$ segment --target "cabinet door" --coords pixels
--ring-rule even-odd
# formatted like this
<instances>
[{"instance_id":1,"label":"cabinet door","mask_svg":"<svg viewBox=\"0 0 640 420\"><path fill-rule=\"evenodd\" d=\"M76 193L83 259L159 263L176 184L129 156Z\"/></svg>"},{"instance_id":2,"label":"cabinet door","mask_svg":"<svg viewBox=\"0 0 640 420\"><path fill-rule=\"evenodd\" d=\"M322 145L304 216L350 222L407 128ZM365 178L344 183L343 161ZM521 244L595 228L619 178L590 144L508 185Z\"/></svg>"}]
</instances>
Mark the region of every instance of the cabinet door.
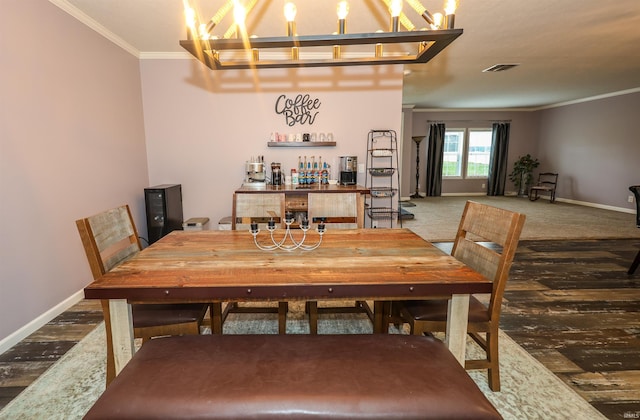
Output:
<instances>
[{"instance_id":1,"label":"cabinet door","mask_svg":"<svg viewBox=\"0 0 640 420\"><path fill-rule=\"evenodd\" d=\"M284 193L234 193L234 199L232 225L232 229L237 230L250 228L250 222L259 222L261 230L265 227L267 222L272 219L277 223L281 223L282 216L284 212Z\"/></svg>"},{"instance_id":2,"label":"cabinet door","mask_svg":"<svg viewBox=\"0 0 640 420\"><path fill-rule=\"evenodd\" d=\"M314 224L318 223L323 218L328 228L353 228L362 227L360 221L363 211L361 194L353 193L310 193L308 197L308 204L309 220Z\"/></svg>"}]
</instances>

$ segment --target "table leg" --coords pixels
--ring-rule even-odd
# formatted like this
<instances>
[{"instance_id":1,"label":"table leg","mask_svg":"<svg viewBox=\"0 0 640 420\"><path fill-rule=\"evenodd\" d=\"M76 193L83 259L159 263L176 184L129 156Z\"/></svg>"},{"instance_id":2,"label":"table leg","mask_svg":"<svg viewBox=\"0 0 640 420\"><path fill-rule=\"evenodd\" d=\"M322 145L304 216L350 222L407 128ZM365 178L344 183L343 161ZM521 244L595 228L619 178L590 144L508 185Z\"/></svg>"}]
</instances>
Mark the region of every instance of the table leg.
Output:
<instances>
[{"instance_id":1,"label":"table leg","mask_svg":"<svg viewBox=\"0 0 640 420\"><path fill-rule=\"evenodd\" d=\"M448 306L448 311L446 329L446 345L460 363L464 368L465 362L466 341L468 320L469 298L470 299L469 295L453 295L449 301Z\"/></svg>"},{"instance_id":2,"label":"table leg","mask_svg":"<svg viewBox=\"0 0 640 420\"><path fill-rule=\"evenodd\" d=\"M131 305L124 299L109 300L109 307L111 322L111 327L113 350L115 366L115 374L118 375L123 368L131 359L135 352Z\"/></svg>"}]
</instances>

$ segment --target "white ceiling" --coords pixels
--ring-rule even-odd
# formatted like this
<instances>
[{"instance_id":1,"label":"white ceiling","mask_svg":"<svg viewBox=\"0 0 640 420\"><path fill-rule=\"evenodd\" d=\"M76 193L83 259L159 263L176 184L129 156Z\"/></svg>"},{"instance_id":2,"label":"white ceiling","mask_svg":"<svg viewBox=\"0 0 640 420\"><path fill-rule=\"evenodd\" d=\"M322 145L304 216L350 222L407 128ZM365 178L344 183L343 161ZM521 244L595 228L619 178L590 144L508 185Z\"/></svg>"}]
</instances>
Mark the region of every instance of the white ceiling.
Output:
<instances>
[{"instance_id":1,"label":"white ceiling","mask_svg":"<svg viewBox=\"0 0 640 420\"><path fill-rule=\"evenodd\" d=\"M461 109L500 109L509 108L532 109L630 90L640 90L640 0L461 0L456 16L456 28L464 29L464 34L429 63L405 66L403 104L418 108ZM177 42L186 37L183 13L183 0L50 0L143 59L150 57L168 57L185 53ZM335 0L297 0L297 33L305 35L334 32L336 28ZM379 29L388 29L388 16L382 0L351 0L347 26L347 32L372 32ZM263 36L284 36L285 24L282 15L283 0L264 0L258 2L254 10L255 19L248 21L250 33ZM189 0L204 21L208 20L225 1L221 0ZM499 63L519 63L518 67L508 71L496 73L482 73L483 69ZM403 10L417 27L424 26L424 21L405 3ZM432 13L442 11L443 0L421 0Z\"/></svg>"}]
</instances>

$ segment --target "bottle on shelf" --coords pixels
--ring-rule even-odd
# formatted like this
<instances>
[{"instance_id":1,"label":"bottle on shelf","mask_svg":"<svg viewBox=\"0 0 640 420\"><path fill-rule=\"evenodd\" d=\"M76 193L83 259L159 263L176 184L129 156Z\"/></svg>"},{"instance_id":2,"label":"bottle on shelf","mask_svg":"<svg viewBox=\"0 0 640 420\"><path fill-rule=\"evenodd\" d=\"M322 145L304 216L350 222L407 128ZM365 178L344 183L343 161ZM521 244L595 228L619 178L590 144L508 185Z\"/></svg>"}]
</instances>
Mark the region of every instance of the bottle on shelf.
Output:
<instances>
[{"instance_id":1,"label":"bottle on shelf","mask_svg":"<svg viewBox=\"0 0 640 420\"><path fill-rule=\"evenodd\" d=\"M307 161L306 174L306 184L308 185L313 184L313 177L312 164L312 160L315 161L315 157L313 156L312 155L311 160Z\"/></svg>"},{"instance_id":2,"label":"bottle on shelf","mask_svg":"<svg viewBox=\"0 0 640 420\"><path fill-rule=\"evenodd\" d=\"M329 172L327 163L326 160L323 164L323 166L321 172L321 183L325 185L328 184L329 176Z\"/></svg>"},{"instance_id":3,"label":"bottle on shelf","mask_svg":"<svg viewBox=\"0 0 640 420\"><path fill-rule=\"evenodd\" d=\"M306 174L305 170L306 164L305 165L306 159L306 155L304 161L303 161L301 155L300 157L299 155L299 161L298 168L299 166L298 182L301 186L302 185L306 184Z\"/></svg>"},{"instance_id":4,"label":"bottle on shelf","mask_svg":"<svg viewBox=\"0 0 640 420\"><path fill-rule=\"evenodd\" d=\"M320 182L320 177L319 166L319 162L316 162L314 157L313 168L313 182L317 184L321 183ZM321 156L319 156L319 161L321 161Z\"/></svg>"}]
</instances>

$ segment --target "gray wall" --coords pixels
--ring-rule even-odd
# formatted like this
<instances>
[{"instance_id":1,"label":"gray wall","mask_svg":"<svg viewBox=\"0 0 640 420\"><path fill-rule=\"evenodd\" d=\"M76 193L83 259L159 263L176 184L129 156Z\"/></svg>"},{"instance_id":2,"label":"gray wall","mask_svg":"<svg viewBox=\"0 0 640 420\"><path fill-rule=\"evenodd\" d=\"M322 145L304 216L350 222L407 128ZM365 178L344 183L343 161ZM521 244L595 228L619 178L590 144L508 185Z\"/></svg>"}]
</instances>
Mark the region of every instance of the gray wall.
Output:
<instances>
[{"instance_id":1,"label":"gray wall","mask_svg":"<svg viewBox=\"0 0 640 420\"><path fill-rule=\"evenodd\" d=\"M540 132L538 142L538 155L541 161L540 170L552 170L559 173L558 196L567 199L622 208L635 209L635 204L628 202L628 186L640 184L640 92L539 111L540 119Z\"/></svg>"}]
</instances>

